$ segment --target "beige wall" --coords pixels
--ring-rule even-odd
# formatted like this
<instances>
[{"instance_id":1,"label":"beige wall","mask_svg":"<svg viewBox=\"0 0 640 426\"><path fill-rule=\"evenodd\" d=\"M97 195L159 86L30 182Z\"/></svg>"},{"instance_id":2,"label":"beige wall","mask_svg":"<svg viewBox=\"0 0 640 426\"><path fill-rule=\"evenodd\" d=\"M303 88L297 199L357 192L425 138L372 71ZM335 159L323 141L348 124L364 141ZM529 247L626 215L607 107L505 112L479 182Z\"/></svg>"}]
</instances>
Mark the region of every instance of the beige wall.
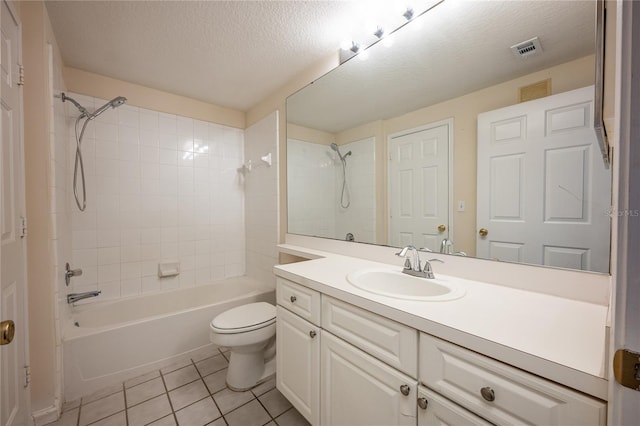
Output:
<instances>
[{"instance_id":1,"label":"beige wall","mask_svg":"<svg viewBox=\"0 0 640 426\"><path fill-rule=\"evenodd\" d=\"M64 78L69 91L108 100L118 96L126 96L128 104L157 111L174 114L242 129L245 128L245 112L222 107L190 98L111 78L101 75L65 66L64 73Z\"/></svg>"},{"instance_id":2,"label":"beige wall","mask_svg":"<svg viewBox=\"0 0 640 426\"><path fill-rule=\"evenodd\" d=\"M49 139L50 112L47 53L47 42L52 36L48 29L48 18L44 4L40 2L20 2L19 6L23 29L23 63L25 71L24 102L24 134L26 193L26 207L29 224L29 232L27 238L27 275L29 334L29 348L31 371L31 397L32 411L46 410L56 405L55 395L56 387L54 285L51 279L53 271L51 253L49 245L50 221L50 209L48 171L50 164Z\"/></svg>"}]
</instances>

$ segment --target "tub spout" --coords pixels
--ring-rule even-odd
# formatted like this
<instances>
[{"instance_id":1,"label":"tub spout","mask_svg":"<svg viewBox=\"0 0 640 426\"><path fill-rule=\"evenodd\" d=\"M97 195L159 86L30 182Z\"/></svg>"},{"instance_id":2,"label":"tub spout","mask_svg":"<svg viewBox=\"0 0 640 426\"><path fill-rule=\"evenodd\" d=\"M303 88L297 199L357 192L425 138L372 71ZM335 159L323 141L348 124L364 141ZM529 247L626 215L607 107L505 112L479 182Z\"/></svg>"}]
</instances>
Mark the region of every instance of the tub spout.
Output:
<instances>
[{"instance_id":1,"label":"tub spout","mask_svg":"<svg viewBox=\"0 0 640 426\"><path fill-rule=\"evenodd\" d=\"M88 291L90 292L78 293L71 293L67 295L67 303L71 304L83 299L100 296L101 292L102 291Z\"/></svg>"}]
</instances>

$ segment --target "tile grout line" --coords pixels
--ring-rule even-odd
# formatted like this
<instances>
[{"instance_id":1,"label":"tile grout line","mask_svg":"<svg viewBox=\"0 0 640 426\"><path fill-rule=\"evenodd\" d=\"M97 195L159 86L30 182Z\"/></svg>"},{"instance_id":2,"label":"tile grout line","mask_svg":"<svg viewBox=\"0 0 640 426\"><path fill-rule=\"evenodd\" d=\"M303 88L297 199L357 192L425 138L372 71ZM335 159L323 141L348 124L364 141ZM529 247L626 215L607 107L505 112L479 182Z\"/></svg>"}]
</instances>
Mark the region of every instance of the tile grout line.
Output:
<instances>
[{"instance_id":1,"label":"tile grout line","mask_svg":"<svg viewBox=\"0 0 640 426\"><path fill-rule=\"evenodd\" d=\"M173 416L174 420L177 426L179 424L177 418L176 414L173 408L173 403L172 405L171 399L169 395L169 391L164 378L164 375L160 369L159 371L160 377L162 382L165 389L165 394L170 405L171 413ZM158 419L154 420L155 421L167 416L163 416ZM173 370L176 371L178 370Z\"/></svg>"},{"instance_id":2,"label":"tile grout line","mask_svg":"<svg viewBox=\"0 0 640 426\"><path fill-rule=\"evenodd\" d=\"M209 398L212 400L225 424L226 425L228 426L228 423L218 404L213 396L202 375L197 367L197 363L192 359L191 360L192 364L194 367L199 377L203 384L204 384L205 388L209 394ZM218 419L219 418L212 420L212 422ZM225 382L225 386L226 388L226 384ZM228 364L227 366L228 369ZM207 398L202 398L205 399ZM228 363L228 359L227 362Z\"/></svg>"},{"instance_id":3,"label":"tile grout line","mask_svg":"<svg viewBox=\"0 0 640 426\"><path fill-rule=\"evenodd\" d=\"M130 425L129 424L128 417L128 411L127 396L126 389L124 381L122 383L123 395L124 399L124 403L125 409L124 408L125 416L125 422L126 426Z\"/></svg>"}]
</instances>

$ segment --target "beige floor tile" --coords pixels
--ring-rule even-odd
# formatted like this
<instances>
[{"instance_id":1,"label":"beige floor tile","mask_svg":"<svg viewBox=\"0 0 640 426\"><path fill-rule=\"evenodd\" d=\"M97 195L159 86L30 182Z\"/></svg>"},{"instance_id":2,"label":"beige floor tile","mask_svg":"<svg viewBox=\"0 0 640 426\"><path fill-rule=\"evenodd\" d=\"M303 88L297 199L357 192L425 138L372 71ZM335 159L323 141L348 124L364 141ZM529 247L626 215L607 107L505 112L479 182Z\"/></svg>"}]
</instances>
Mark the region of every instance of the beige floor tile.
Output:
<instances>
[{"instance_id":1,"label":"beige floor tile","mask_svg":"<svg viewBox=\"0 0 640 426\"><path fill-rule=\"evenodd\" d=\"M253 394L249 391L241 392L236 392L226 388L225 389L213 395L215 401L223 414L225 414L246 403L250 401L254 398Z\"/></svg>"},{"instance_id":2,"label":"beige floor tile","mask_svg":"<svg viewBox=\"0 0 640 426\"><path fill-rule=\"evenodd\" d=\"M120 383L101 389L89 395L82 398L82 404L87 404L113 394L114 394L123 390L122 383Z\"/></svg>"},{"instance_id":3,"label":"beige floor tile","mask_svg":"<svg viewBox=\"0 0 640 426\"><path fill-rule=\"evenodd\" d=\"M125 409L124 398L124 393L121 391L119 392L95 401L88 403L83 403L80 408L80 417L79 426L84 426L102 419Z\"/></svg>"},{"instance_id":4,"label":"beige floor tile","mask_svg":"<svg viewBox=\"0 0 640 426\"><path fill-rule=\"evenodd\" d=\"M250 390L255 394L253 395L259 396L276 387L276 380L275 376L260 384L252 389Z\"/></svg>"},{"instance_id":5,"label":"beige floor tile","mask_svg":"<svg viewBox=\"0 0 640 426\"><path fill-rule=\"evenodd\" d=\"M207 424L207 426L227 426L227 424L223 417L218 418L218 419L211 423Z\"/></svg>"},{"instance_id":6,"label":"beige floor tile","mask_svg":"<svg viewBox=\"0 0 640 426\"><path fill-rule=\"evenodd\" d=\"M191 358L185 357L184 357L161 369L161 374L165 375L176 370L183 368L192 364Z\"/></svg>"},{"instance_id":7,"label":"beige floor tile","mask_svg":"<svg viewBox=\"0 0 640 426\"><path fill-rule=\"evenodd\" d=\"M244 405L237 409L225 415L226 420L230 426L260 426L270 421L271 418L267 412L260 404L257 400L254 400L249 403Z\"/></svg>"},{"instance_id":8,"label":"beige floor tile","mask_svg":"<svg viewBox=\"0 0 640 426\"><path fill-rule=\"evenodd\" d=\"M226 388L226 381L227 369L224 369L209 375L203 378L204 381L210 393L213 394L222 390Z\"/></svg>"},{"instance_id":9,"label":"beige floor tile","mask_svg":"<svg viewBox=\"0 0 640 426\"><path fill-rule=\"evenodd\" d=\"M295 408L291 408L291 409L287 411L283 414L276 418L275 420L279 426L310 426L310 424Z\"/></svg>"},{"instance_id":10,"label":"beige floor tile","mask_svg":"<svg viewBox=\"0 0 640 426\"><path fill-rule=\"evenodd\" d=\"M181 369L171 372L167 374L163 374L164 380L168 390L171 390L183 385L199 379L200 377L196 369L193 365L191 365Z\"/></svg>"},{"instance_id":11,"label":"beige floor tile","mask_svg":"<svg viewBox=\"0 0 640 426\"><path fill-rule=\"evenodd\" d=\"M201 379L168 392L172 404L173 410L176 411L204 398L209 396L209 393Z\"/></svg>"},{"instance_id":12,"label":"beige floor tile","mask_svg":"<svg viewBox=\"0 0 640 426\"><path fill-rule=\"evenodd\" d=\"M214 349L206 351L207 352L200 353L196 356L191 357L192 361L196 363L211 357L219 354L220 353L217 348L214 348Z\"/></svg>"},{"instance_id":13,"label":"beige floor tile","mask_svg":"<svg viewBox=\"0 0 640 426\"><path fill-rule=\"evenodd\" d=\"M176 416L178 420L179 425L184 426L202 426L220 417L220 413L218 409L211 398L212 397L208 397L184 408L176 412Z\"/></svg>"},{"instance_id":14,"label":"beige floor tile","mask_svg":"<svg viewBox=\"0 0 640 426\"><path fill-rule=\"evenodd\" d=\"M223 369L227 367L228 363L227 359L221 354L206 359L197 363L196 366L198 370L203 377L210 374Z\"/></svg>"},{"instance_id":15,"label":"beige floor tile","mask_svg":"<svg viewBox=\"0 0 640 426\"><path fill-rule=\"evenodd\" d=\"M125 390L127 407L132 407L140 403L162 394L166 392L162 378L158 377L156 378Z\"/></svg>"},{"instance_id":16,"label":"beige floor tile","mask_svg":"<svg viewBox=\"0 0 640 426\"><path fill-rule=\"evenodd\" d=\"M172 412L168 397L165 393L150 400L137 405L127 410L128 416L129 426L142 426L166 416Z\"/></svg>"},{"instance_id":17,"label":"beige floor tile","mask_svg":"<svg viewBox=\"0 0 640 426\"><path fill-rule=\"evenodd\" d=\"M267 410L272 417L276 417L283 413L293 406L291 404L277 389L272 389L259 397L260 401Z\"/></svg>"},{"instance_id":18,"label":"beige floor tile","mask_svg":"<svg viewBox=\"0 0 640 426\"><path fill-rule=\"evenodd\" d=\"M91 424L90 426L123 426L127 424L125 410L115 414Z\"/></svg>"},{"instance_id":19,"label":"beige floor tile","mask_svg":"<svg viewBox=\"0 0 640 426\"><path fill-rule=\"evenodd\" d=\"M124 386L125 384L125 388L136 386L147 381L151 380L160 376L160 374L159 370L155 370L148 373L141 375L129 380L125 381Z\"/></svg>"},{"instance_id":20,"label":"beige floor tile","mask_svg":"<svg viewBox=\"0 0 640 426\"><path fill-rule=\"evenodd\" d=\"M149 426L176 426L176 421L173 414L171 414L149 424Z\"/></svg>"},{"instance_id":21,"label":"beige floor tile","mask_svg":"<svg viewBox=\"0 0 640 426\"><path fill-rule=\"evenodd\" d=\"M77 426L78 422L79 408L74 408L62 413L61 417L55 422L51 423L45 426Z\"/></svg>"}]
</instances>

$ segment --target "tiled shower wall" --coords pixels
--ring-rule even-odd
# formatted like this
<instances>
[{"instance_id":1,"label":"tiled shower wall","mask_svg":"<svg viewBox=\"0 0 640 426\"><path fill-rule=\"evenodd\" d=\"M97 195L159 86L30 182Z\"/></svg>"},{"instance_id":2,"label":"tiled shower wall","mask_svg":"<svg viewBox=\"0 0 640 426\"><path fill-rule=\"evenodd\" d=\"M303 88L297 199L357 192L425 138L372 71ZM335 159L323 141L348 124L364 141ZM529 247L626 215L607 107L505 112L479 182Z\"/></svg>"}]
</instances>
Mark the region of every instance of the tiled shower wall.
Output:
<instances>
[{"instance_id":1,"label":"tiled shower wall","mask_svg":"<svg viewBox=\"0 0 640 426\"><path fill-rule=\"evenodd\" d=\"M105 112L87 126L82 145L87 191L87 206L84 212L78 211L70 189L68 199L72 215L72 268L83 268L83 275L72 279L72 291L102 290L101 296L86 302L117 298L170 289L206 284L229 277L243 275L245 271L245 242L243 181L238 169L243 162L243 130L125 105ZM74 106L67 102L67 122L69 127L67 179L71 188L75 155L74 123L79 113ZM158 263L180 261L180 275L168 278L158 278ZM107 100L69 94L91 111L104 104Z\"/></svg>"},{"instance_id":2,"label":"tiled shower wall","mask_svg":"<svg viewBox=\"0 0 640 426\"><path fill-rule=\"evenodd\" d=\"M287 145L289 214L288 219L290 233L341 239L349 232L354 234L355 240L361 242L375 242L375 229L376 225L375 210L376 201L375 182L375 142L374 137L339 146L343 155L350 151L351 155L347 156L347 184L351 202L349 208L342 208L340 204L342 185L342 164L337 155L329 146L289 139Z\"/></svg>"}]
</instances>

